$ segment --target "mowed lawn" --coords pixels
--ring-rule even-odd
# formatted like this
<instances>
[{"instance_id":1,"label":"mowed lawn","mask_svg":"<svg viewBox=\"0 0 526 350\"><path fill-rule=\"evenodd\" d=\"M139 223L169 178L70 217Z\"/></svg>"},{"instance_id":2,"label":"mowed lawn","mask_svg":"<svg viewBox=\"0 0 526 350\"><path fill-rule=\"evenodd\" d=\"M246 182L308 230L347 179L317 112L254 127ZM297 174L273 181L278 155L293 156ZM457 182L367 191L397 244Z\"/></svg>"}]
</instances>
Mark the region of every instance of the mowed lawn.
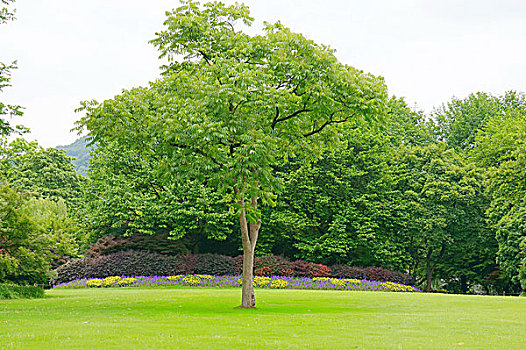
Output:
<instances>
[{"instance_id":1,"label":"mowed lawn","mask_svg":"<svg viewBox=\"0 0 526 350\"><path fill-rule=\"evenodd\" d=\"M0 300L0 349L15 349L458 349L526 349L526 298L510 297L468 296L413 293L283 290L260 289L256 291L259 308L251 310L235 309L240 301L240 289L157 288L74 289L60 289L48 291L44 300Z\"/></svg>"}]
</instances>

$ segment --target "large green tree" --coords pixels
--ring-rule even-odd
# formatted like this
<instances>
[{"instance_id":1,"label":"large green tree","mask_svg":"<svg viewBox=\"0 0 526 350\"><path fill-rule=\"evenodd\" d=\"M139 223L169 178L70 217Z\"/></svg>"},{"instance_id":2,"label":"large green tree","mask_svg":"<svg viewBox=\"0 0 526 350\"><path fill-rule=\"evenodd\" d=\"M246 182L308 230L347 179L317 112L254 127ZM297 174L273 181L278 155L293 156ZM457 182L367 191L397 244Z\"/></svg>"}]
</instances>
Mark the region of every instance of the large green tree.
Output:
<instances>
[{"instance_id":1,"label":"large green tree","mask_svg":"<svg viewBox=\"0 0 526 350\"><path fill-rule=\"evenodd\" d=\"M481 173L471 164L467 163L464 157L442 143L412 147L403 152L400 161L404 165L405 169L402 175L405 179L401 183L401 188L405 190L405 197L408 202L409 220L406 226L406 233L413 257L414 265L414 271L422 271L425 281L427 291L431 291L435 270L445 263L446 256L451 258L453 252L456 259L460 253L466 257L472 254L482 254L486 246L492 242L486 236L484 217L485 203L483 194L482 179ZM472 250L479 245L480 249L476 253ZM485 260L493 258L489 255Z\"/></svg>"},{"instance_id":2,"label":"large green tree","mask_svg":"<svg viewBox=\"0 0 526 350\"><path fill-rule=\"evenodd\" d=\"M488 209L489 223L496 232L496 236L499 246L497 260L505 272L518 287L520 281L525 289L526 275L520 271L526 269L526 181L526 103L525 95L516 95L517 100L504 113L500 113L489 120L479 133L473 156L478 165L485 169L487 190L491 200L491 204Z\"/></svg>"},{"instance_id":3,"label":"large green tree","mask_svg":"<svg viewBox=\"0 0 526 350\"><path fill-rule=\"evenodd\" d=\"M395 187L397 179L397 165L390 163L391 155L388 144L382 136L375 131L361 128L344 131L347 141L338 150L325 152L321 158L307 165L301 159L281 166L279 175L285 180L284 188L275 207L266 209L269 220L262 232L262 244L269 247L275 253L290 255L315 262L330 264L350 264L362 266L382 266L401 270L409 267L404 256L404 243L396 233L403 219L400 196Z\"/></svg>"},{"instance_id":4,"label":"large green tree","mask_svg":"<svg viewBox=\"0 0 526 350\"><path fill-rule=\"evenodd\" d=\"M438 139L445 142L448 146L457 150L466 151L473 149L476 145L476 138L479 131L495 116L515 110L526 110L526 99L524 94L513 91L507 91L503 96L494 96L490 94L482 92L471 94L466 99L460 99L454 98L448 103L443 105L432 113L436 135Z\"/></svg>"},{"instance_id":5,"label":"large green tree","mask_svg":"<svg viewBox=\"0 0 526 350\"><path fill-rule=\"evenodd\" d=\"M262 221L260 204L271 204L280 186L272 168L278 158L301 155L308 159L321 154L321 143L328 145L338 140L338 133L332 126L345 123L369 121L384 113L386 90L383 80L338 62L332 50L291 31L280 23L266 24L262 35L251 36L243 32L239 24L250 25L253 20L246 5L226 6L220 3L207 3L202 7L195 1L183 1L181 6L167 14L166 27L152 42L169 62L164 71L164 77L146 89L134 89L102 103L90 102L83 105L87 113L78 124L88 129L96 141L110 139L130 147L140 147L145 139L153 139L165 155L166 169L177 176L205 182L227 197L238 216L243 249L242 307L250 308L256 306L252 281L254 253ZM145 121L143 129L136 128L138 120Z\"/></svg>"}]
</instances>

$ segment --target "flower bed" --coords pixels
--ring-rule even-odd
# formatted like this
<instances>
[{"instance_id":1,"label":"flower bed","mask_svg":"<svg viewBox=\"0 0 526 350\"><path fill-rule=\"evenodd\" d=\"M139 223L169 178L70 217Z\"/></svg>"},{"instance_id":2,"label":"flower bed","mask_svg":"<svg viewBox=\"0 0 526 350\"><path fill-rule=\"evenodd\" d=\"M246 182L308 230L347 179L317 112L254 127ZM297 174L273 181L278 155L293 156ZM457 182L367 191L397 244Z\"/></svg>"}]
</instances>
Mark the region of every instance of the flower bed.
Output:
<instances>
[{"instance_id":1,"label":"flower bed","mask_svg":"<svg viewBox=\"0 0 526 350\"><path fill-rule=\"evenodd\" d=\"M78 279L65 283L55 285L54 288L80 288L115 287L161 287L178 286L201 287L236 287L241 286L241 277L238 275L225 275L221 276L203 275L177 275L175 276L112 276L104 278ZM396 292L421 292L421 290L415 287L392 282L386 282L352 279L342 279L322 277L316 277L312 278L304 277L272 276L256 276L253 282L255 287L278 289L302 289L327 290L383 291Z\"/></svg>"}]
</instances>

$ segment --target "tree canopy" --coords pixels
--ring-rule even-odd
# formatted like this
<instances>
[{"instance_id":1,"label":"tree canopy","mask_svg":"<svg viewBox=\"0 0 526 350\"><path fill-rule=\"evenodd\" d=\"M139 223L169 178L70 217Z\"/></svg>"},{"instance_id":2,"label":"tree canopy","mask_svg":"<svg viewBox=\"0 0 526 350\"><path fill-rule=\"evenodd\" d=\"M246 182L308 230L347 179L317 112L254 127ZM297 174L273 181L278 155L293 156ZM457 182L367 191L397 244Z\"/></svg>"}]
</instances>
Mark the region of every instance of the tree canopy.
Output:
<instances>
[{"instance_id":1,"label":"tree canopy","mask_svg":"<svg viewBox=\"0 0 526 350\"><path fill-rule=\"evenodd\" d=\"M339 139L339 134L330 126L346 123L357 123L374 120L384 113L387 93L383 80L338 62L332 49L309 40L278 23L266 24L263 35L251 36L243 32L239 24L250 25L253 20L246 5L226 6L220 3L207 3L202 7L195 1L183 1L180 7L167 14L166 27L152 42L170 62L164 69L164 77L145 88L133 89L100 104L94 101L84 103L82 108L88 113L79 121L79 127L86 127L96 142L106 142L110 139L137 149L154 139L155 151L163 158L166 169L177 177L198 180L213 186L228 198L239 217L243 248L245 254L243 280L243 307L253 307L255 303L252 282L252 266L255 247L262 221L258 203L271 204L280 187L272 168L277 159L301 155L311 158L321 153L320 143L329 144Z\"/></svg>"}]
</instances>

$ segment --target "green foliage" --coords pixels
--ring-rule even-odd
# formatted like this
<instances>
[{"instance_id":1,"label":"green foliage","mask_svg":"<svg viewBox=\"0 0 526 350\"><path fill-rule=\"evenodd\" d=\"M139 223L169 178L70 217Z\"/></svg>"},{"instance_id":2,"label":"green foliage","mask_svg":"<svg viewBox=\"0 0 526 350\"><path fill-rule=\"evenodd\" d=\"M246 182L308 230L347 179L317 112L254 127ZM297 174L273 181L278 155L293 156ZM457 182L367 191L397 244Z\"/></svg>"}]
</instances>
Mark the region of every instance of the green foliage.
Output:
<instances>
[{"instance_id":1,"label":"green foliage","mask_svg":"<svg viewBox=\"0 0 526 350\"><path fill-rule=\"evenodd\" d=\"M394 147L414 145L423 145L435 142L433 135L433 126L426 118L423 112L414 110L407 105L403 98L393 97L389 99L387 107L388 111L386 117L378 127L388 143Z\"/></svg>"},{"instance_id":2,"label":"green foliage","mask_svg":"<svg viewBox=\"0 0 526 350\"><path fill-rule=\"evenodd\" d=\"M42 288L33 286L21 286L10 284L4 284L0 283L0 299L7 299L30 298L44 298L44 291Z\"/></svg>"},{"instance_id":3,"label":"green foliage","mask_svg":"<svg viewBox=\"0 0 526 350\"><path fill-rule=\"evenodd\" d=\"M486 121L496 115L500 109L498 98L485 93L480 92L475 94L470 94L467 98L462 100L454 98L449 103L434 111L433 115L436 125L436 132L439 138L447 143L448 146L459 150L466 150L470 149L474 146L477 130L483 126Z\"/></svg>"},{"instance_id":4,"label":"green foliage","mask_svg":"<svg viewBox=\"0 0 526 350\"><path fill-rule=\"evenodd\" d=\"M484 214L486 203L483 193L482 173L452 149L447 149L444 144L432 144L427 146L419 146L408 149L403 153L400 162L406 166L404 187L410 217L405 233L412 249L412 256L416 269L424 270L428 292L430 288L434 272L445 260L450 268L449 273L458 278L464 273L453 267L475 268L478 265L478 274L492 272L492 253L494 245L490 232L485 229ZM470 259L477 260L470 266L466 261ZM441 275L442 279L448 275ZM450 253L456 251L455 255Z\"/></svg>"},{"instance_id":5,"label":"green foliage","mask_svg":"<svg viewBox=\"0 0 526 350\"><path fill-rule=\"evenodd\" d=\"M270 244L281 250L275 252L330 264L339 263L354 264L364 266L384 266L397 269L409 269L407 252L404 247L405 243L398 234L405 219L400 192L395 188L399 179L398 166L391 161L393 155L387 138L371 130L360 128L343 132L347 145L333 152L327 151L321 159L309 165L303 165L299 162L290 164L280 170L280 174L285 180L285 189L279 199L277 207L267 211L270 217L269 224L262 229L262 245Z\"/></svg>"},{"instance_id":6,"label":"green foliage","mask_svg":"<svg viewBox=\"0 0 526 350\"><path fill-rule=\"evenodd\" d=\"M64 146L57 146L56 149L62 149L66 151L66 155L73 158L71 162L75 167L77 173L87 177L88 173L88 166L90 155L90 150L94 146L89 146L87 140L88 136L83 136L71 144Z\"/></svg>"},{"instance_id":7,"label":"green foliage","mask_svg":"<svg viewBox=\"0 0 526 350\"><path fill-rule=\"evenodd\" d=\"M22 140L16 140L10 144L9 151L11 155L6 157L4 164L9 164L5 173L7 178L11 185L21 190L36 193L44 198L56 201L62 199L72 207L76 207L80 205L81 188L84 178L76 173L73 166L63 150L58 150L54 148L43 149L39 147L34 143L28 143Z\"/></svg>"},{"instance_id":8,"label":"green foliage","mask_svg":"<svg viewBox=\"0 0 526 350\"><path fill-rule=\"evenodd\" d=\"M85 230L92 233L93 239L109 234L128 235L139 233L146 234L170 234L172 238L179 239L186 235L185 241L192 248L196 248L200 238L224 239L231 230L232 217L223 209L225 205L221 197L211 189L193 181L177 181L162 171L159 157L153 153L151 143L141 150L129 149L116 143L101 143L92 153L89 176L87 181L84 199L85 203L82 212Z\"/></svg>"},{"instance_id":9,"label":"green foliage","mask_svg":"<svg viewBox=\"0 0 526 350\"><path fill-rule=\"evenodd\" d=\"M80 127L86 127L98 143L108 139L137 148L142 147L145 140L155 139L166 155L165 162L168 169L178 176L206 181L232 196L233 202L238 202L241 197L258 197L267 203L271 202L278 185L271 168L278 156L289 156L299 152L307 154L319 154L319 138L336 138L337 133L322 133L330 125L348 121L369 120L381 114L385 99L386 90L382 80L337 62L332 51L290 31L279 23L265 26L265 35L252 37L235 28L238 22L251 23L247 8L241 5L225 6L219 3L205 5L201 10L196 3L189 1L170 14L165 24L168 28L152 41L161 51L161 55L170 58L185 56L182 62L172 60L165 70L164 78L152 84L149 89L134 89L103 103L89 102L82 105L88 114L78 122ZM247 209L249 221L254 221L259 211ZM307 142L307 136L316 136Z\"/></svg>"},{"instance_id":10,"label":"green foliage","mask_svg":"<svg viewBox=\"0 0 526 350\"><path fill-rule=\"evenodd\" d=\"M4 7L0 8L0 24L3 24L14 19L15 10L8 7L7 6L11 5L15 0L1 0L0 3L1 4L6 7Z\"/></svg>"},{"instance_id":11,"label":"green foliage","mask_svg":"<svg viewBox=\"0 0 526 350\"><path fill-rule=\"evenodd\" d=\"M526 291L526 259L523 259L522 265L519 270L519 278L521 286L523 290L524 291ZM523 241L522 245L523 250L526 250L526 243L524 242ZM526 292L524 292L522 293L526 293Z\"/></svg>"},{"instance_id":12,"label":"green foliage","mask_svg":"<svg viewBox=\"0 0 526 350\"><path fill-rule=\"evenodd\" d=\"M472 153L473 159L481 168L485 169L485 182L491 203L487 211L490 226L495 230L499 248L497 255L497 260L507 274L518 287L521 281L520 270L526 261L526 250L524 246L526 239L526 228L524 224L526 220L526 185L524 181L526 174L526 95L510 92L499 99L502 111L487 121L477 136L476 141L476 147Z\"/></svg>"},{"instance_id":13,"label":"green foliage","mask_svg":"<svg viewBox=\"0 0 526 350\"><path fill-rule=\"evenodd\" d=\"M63 201L54 202L42 199L34 198L26 193L21 193L3 184L0 188L0 282L10 281L17 283L46 283L53 275L52 268L59 260L77 253L77 243L75 239L75 226L66 214L66 208Z\"/></svg>"}]
</instances>

